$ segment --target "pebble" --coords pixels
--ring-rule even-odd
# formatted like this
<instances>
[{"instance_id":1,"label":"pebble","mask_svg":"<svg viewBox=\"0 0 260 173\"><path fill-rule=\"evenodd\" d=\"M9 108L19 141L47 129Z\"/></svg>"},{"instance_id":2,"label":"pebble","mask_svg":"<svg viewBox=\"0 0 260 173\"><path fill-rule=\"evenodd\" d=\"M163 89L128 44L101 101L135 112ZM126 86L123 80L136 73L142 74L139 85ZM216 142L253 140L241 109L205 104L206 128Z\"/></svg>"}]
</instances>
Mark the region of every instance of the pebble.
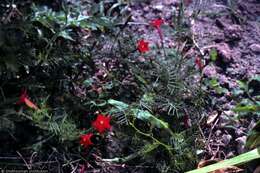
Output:
<instances>
[{"instance_id":1,"label":"pebble","mask_svg":"<svg viewBox=\"0 0 260 173\"><path fill-rule=\"evenodd\" d=\"M257 53L260 53L260 44L252 44L251 46L250 44L250 48L253 52Z\"/></svg>"},{"instance_id":2,"label":"pebble","mask_svg":"<svg viewBox=\"0 0 260 173\"><path fill-rule=\"evenodd\" d=\"M232 60L232 52L228 44L226 43L219 43L216 47L216 48L218 52L218 53L224 62L228 63L229 62Z\"/></svg>"},{"instance_id":3,"label":"pebble","mask_svg":"<svg viewBox=\"0 0 260 173\"><path fill-rule=\"evenodd\" d=\"M227 27L226 26L225 33L226 38L227 38L234 41L235 40L240 40L242 36L242 31L243 31L240 25L231 25Z\"/></svg>"},{"instance_id":4,"label":"pebble","mask_svg":"<svg viewBox=\"0 0 260 173\"><path fill-rule=\"evenodd\" d=\"M248 137L245 136L244 136L237 138L236 141L238 144L237 145L237 149L239 153L243 153L244 151L245 144L246 142L246 138Z\"/></svg>"},{"instance_id":5,"label":"pebble","mask_svg":"<svg viewBox=\"0 0 260 173\"><path fill-rule=\"evenodd\" d=\"M218 130L215 132L216 136L220 136L222 132L220 131L222 130Z\"/></svg>"},{"instance_id":6,"label":"pebble","mask_svg":"<svg viewBox=\"0 0 260 173\"><path fill-rule=\"evenodd\" d=\"M232 136L228 134L227 135L223 135L222 138L222 142L226 145L228 145L230 142L232 138Z\"/></svg>"},{"instance_id":7,"label":"pebble","mask_svg":"<svg viewBox=\"0 0 260 173\"><path fill-rule=\"evenodd\" d=\"M204 67L203 72L204 75L209 78L216 77L217 74L216 67L212 65L208 65Z\"/></svg>"},{"instance_id":8,"label":"pebble","mask_svg":"<svg viewBox=\"0 0 260 173\"><path fill-rule=\"evenodd\" d=\"M154 6L154 10L155 9L159 11L162 11L164 7L162 4L157 4L159 5Z\"/></svg>"}]
</instances>

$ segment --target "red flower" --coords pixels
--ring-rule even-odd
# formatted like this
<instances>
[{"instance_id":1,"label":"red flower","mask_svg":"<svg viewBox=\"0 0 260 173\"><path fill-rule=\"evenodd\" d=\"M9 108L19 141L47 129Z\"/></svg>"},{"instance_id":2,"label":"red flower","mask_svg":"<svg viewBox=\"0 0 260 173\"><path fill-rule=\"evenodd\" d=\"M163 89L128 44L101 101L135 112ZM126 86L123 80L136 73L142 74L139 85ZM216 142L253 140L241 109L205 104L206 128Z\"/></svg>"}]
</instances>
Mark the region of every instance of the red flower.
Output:
<instances>
[{"instance_id":1,"label":"red flower","mask_svg":"<svg viewBox=\"0 0 260 173\"><path fill-rule=\"evenodd\" d=\"M150 22L151 26L155 27L159 35L162 45L163 45L163 34L161 28L160 28L163 23L164 25L164 20L162 19L156 19L152 21L151 20L151 24Z\"/></svg>"},{"instance_id":2,"label":"red flower","mask_svg":"<svg viewBox=\"0 0 260 173\"><path fill-rule=\"evenodd\" d=\"M164 20L162 19L156 19L152 21L151 22L150 24L154 27L158 29L159 29L162 24L164 24Z\"/></svg>"},{"instance_id":3,"label":"red flower","mask_svg":"<svg viewBox=\"0 0 260 173\"><path fill-rule=\"evenodd\" d=\"M99 133L103 133L106 129L110 129L111 128L110 121L111 117L107 117L101 114L100 113L97 117L97 119L93 122L92 123L92 127L96 129Z\"/></svg>"},{"instance_id":4,"label":"red flower","mask_svg":"<svg viewBox=\"0 0 260 173\"><path fill-rule=\"evenodd\" d=\"M34 103L30 101L28 97L27 92L26 90L23 90L18 102L15 104L25 104L29 107L36 110L37 109L39 108L34 104Z\"/></svg>"},{"instance_id":5,"label":"red flower","mask_svg":"<svg viewBox=\"0 0 260 173\"><path fill-rule=\"evenodd\" d=\"M80 144L86 148L94 144L92 143L91 139L92 135L93 137L93 133L89 133L89 134L82 135L80 136L81 140L80 139Z\"/></svg>"},{"instance_id":6,"label":"red flower","mask_svg":"<svg viewBox=\"0 0 260 173\"><path fill-rule=\"evenodd\" d=\"M196 57L195 62L195 63L198 67L201 71L204 67L203 63L200 57Z\"/></svg>"},{"instance_id":7,"label":"red flower","mask_svg":"<svg viewBox=\"0 0 260 173\"><path fill-rule=\"evenodd\" d=\"M143 39L142 39L138 41L138 49L140 53L144 53L148 51L149 51L149 42L148 42Z\"/></svg>"}]
</instances>

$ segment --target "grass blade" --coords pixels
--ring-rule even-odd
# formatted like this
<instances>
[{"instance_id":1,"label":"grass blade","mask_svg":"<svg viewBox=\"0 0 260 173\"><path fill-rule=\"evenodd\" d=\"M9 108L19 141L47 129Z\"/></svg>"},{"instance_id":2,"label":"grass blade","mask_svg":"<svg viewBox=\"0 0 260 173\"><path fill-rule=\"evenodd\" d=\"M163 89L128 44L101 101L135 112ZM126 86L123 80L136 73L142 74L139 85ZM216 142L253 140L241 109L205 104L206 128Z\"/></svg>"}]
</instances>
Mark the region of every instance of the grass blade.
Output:
<instances>
[{"instance_id":1,"label":"grass blade","mask_svg":"<svg viewBox=\"0 0 260 173\"><path fill-rule=\"evenodd\" d=\"M259 158L260 158L260 147L258 147L258 148L245 153L230 159L225 160L221 162L214 164L198 169L187 172L185 173L206 173L211 172L216 170L225 168L227 167L236 165L251 161L252 160Z\"/></svg>"}]
</instances>

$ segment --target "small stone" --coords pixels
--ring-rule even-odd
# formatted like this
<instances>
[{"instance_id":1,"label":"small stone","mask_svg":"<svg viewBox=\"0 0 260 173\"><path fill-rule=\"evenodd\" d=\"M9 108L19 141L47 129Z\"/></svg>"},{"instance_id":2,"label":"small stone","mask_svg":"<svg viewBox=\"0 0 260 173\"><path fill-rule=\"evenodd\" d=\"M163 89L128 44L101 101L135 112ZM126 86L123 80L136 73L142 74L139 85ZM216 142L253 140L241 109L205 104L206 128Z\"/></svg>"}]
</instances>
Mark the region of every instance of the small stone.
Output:
<instances>
[{"instance_id":1,"label":"small stone","mask_svg":"<svg viewBox=\"0 0 260 173\"><path fill-rule=\"evenodd\" d=\"M154 6L154 10L155 9L159 11L162 11L164 7L162 4L157 4L159 5Z\"/></svg>"},{"instance_id":2,"label":"small stone","mask_svg":"<svg viewBox=\"0 0 260 173\"><path fill-rule=\"evenodd\" d=\"M207 123L207 125L211 125L217 118L218 116L218 112L216 111L211 112L208 116Z\"/></svg>"},{"instance_id":3,"label":"small stone","mask_svg":"<svg viewBox=\"0 0 260 173\"><path fill-rule=\"evenodd\" d=\"M139 56L138 59L139 62L145 62L145 58L143 56Z\"/></svg>"},{"instance_id":4,"label":"small stone","mask_svg":"<svg viewBox=\"0 0 260 173\"><path fill-rule=\"evenodd\" d=\"M203 72L204 75L209 78L216 77L217 74L216 67L212 65L208 65L204 67Z\"/></svg>"},{"instance_id":5,"label":"small stone","mask_svg":"<svg viewBox=\"0 0 260 173\"><path fill-rule=\"evenodd\" d=\"M220 131L222 130L218 130L215 132L216 136L220 136L222 132Z\"/></svg>"},{"instance_id":6,"label":"small stone","mask_svg":"<svg viewBox=\"0 0 260 173\"><path fill-rule=\"evenodd\" d=\"M236 134L237 136L241 136L245 134L245 131L248 130L243 127L241 127L236 130Z\"/></svg>"},{"instance_id":7,"label":"small stone","mask_svg":"<svg viewBox=\"0 0 260 173\"><path fill-rule=\"evenodd\" d=\"M244 151L244 149L247 137L245 136L241 136L243 137L240 137L236 139L237 145L237 149L239 153L243 153Z\"/></svg>"},{"instance_id":8,"label":"small stone","mask_svg":"<svg viewBox=\"0 0 260 173\"><path fill-rule=\"evenodd\" d=\"M236 40L240 40L242 36L242 31L243 31L240 25L231 25L227 27L226 28L224 32L225 32L225 36L232 41Z\"/></svg>"},{"instance_id":9,"label":"small stone","mask_svg":"<svg viewBox=\"0 0 260 173\"><path fill-rule=\"evenodd\" d=\"M251 130L255 127L256 123L254 120L251 120L250 124L249 124L247 129L250 131Z\"/></svg>"},{"instance_id":10,"label":"small stone","mask_svg":"<svg viewBox=\"0 0 260 173\"><path fill-rule=\"evenodd\" d=\"M226 145L228 145L230 142L232 138L232 136L228 134L227 135L223 135L222 138L222 142Z\"/></svg>"},{"instance_id":11,"label":"small stone","mask_svg":"<svg viewBox=\"0 0 260 173\"><path fill-rule=\"evenodd\" d=\"M228 44L224 43L219 43L221 44L217 44L216 48L218 52L218 54L220 57L221 59L222 57L223 62L227 62L226 63L231 61L232 59L232 52Z\"/></svg>"},{"instance_id":12,"label":"small stone","mask_svg":"<svg viewBox=\"0 0 260 173\"><path fill-rule=\"evenodd\" d=\"M260 44L251 44L253 45L249 45L251 46L249 47L252 51L256 53L260 53Z\"/></svg>"},{"instance_id":13,"label":"small stone","mask_svg":"<svg viewBox=\"0 0 260 173\"><path fill-rule=\"evenodd\" d=\"M143 8L144 12L149 12L150 10L149 6L146 6Z\"/></svg>"},{"instance_id":14,"label":"small stone","mask_svg":"<svg viewBox=\"0 0 260 173\"><path fill-rule=\"evenodd\" d=\"M222 29L226 26L220 19L216 19L215 23L217 27L220 27L218 28Z\"/></svg>"},{"instance_id":15,"label":"small stone","mask_svg":"<svg viewBox=\"0 0 260 173\"><path fill-rule=\"evenodd\" d=\"M235 113L234 111L230 110L226 111L223 111L223 113L230 117L234 117Z\"/></svg>"},{"instance_id":16,"label":"small stone","mask_svg":"<svg viewBox=\"0 0 260 173\"><path fill-rule=\"evenodd\" d=\"M178 2L177 0L165 0L162 2L166 5L171 5Z\"/></svg>"},{"instance_id":17,"label":"small stone","mask_svg":"<svg viewBox=\"0 0 260 173\"><path fill-rule=\"evenodd\" d=\"M224 75L220 75L218 79L220 84L222 85L227 84L229 84L227 83L231 80L229 79L228 78L228 77Z\"/></svg>"},{"instance_id":18,"label":"small stone","mask_svg":"<svg viewBox=\"0 0 260 173\"><path fill-rule=\"evenodd\" d=\"M229 152L226 156L227 158L231 158L234 157L234 153L233 152Z\"/></svg>"},{"instance_id":19,"label":"small stone","mask_svg":"<svg viewBox=\"0 0 260 173\"><path fill-rule=\"evenodd\" d=\"M219 126L222 127L226 127L229 123L230 125L230 118L223 114L221 114L219 118L220 118L219 122Z\"/></svg>"}]
</instances>

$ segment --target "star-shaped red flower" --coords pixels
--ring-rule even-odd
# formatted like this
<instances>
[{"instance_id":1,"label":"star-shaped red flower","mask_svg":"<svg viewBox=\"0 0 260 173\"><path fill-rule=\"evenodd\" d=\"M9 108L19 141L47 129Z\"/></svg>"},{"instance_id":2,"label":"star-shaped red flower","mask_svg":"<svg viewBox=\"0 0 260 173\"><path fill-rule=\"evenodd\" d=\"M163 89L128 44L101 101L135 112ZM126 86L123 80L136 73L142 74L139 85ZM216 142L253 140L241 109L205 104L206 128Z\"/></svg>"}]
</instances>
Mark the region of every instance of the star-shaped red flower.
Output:
<instances>
[{"instance_id":1,"label":"star-shaped red flower","mask_svg":"<svg viewBox=\"0 0 260 173\"><path fill-rule=\"evenodd\" d=\"M158 29L159 29L162 24L164 24L164 20L162 19L154 19L156 20L152 20L150 24L154 27Z\"/></svg>"},{"instance_id":2,"label":"star-shaped red flower","mask_svg":"<svg viewBox=\"0 0 260 173\"><path fill-rule=\"evenodd\" d=\"M90 134L81 135L80 138L80 144L86 148L94 144L92 142L91 139L92 135L93 137L93 133L88 133Z\"/></svg>"},{"instance_id":3,"label":"star-shaped red flower","mask_svg":"<svg viewBox=\"0 0 260 173\"><path fill-rule=\"evenodd\" d=\"M99 114L94 122L92 122L92 127L96 129L99 133L102 133L106 131L104 130L109 130L111 127L110 123L111 117L107 117L101 114Z\"/></svg>"},{"instance_id":4,"label":"star-shaped red flower","mask_svg":"<svg viewBox=\"0 0 260 173\"><path fill-rule=\"evenodd\" d=\"M33 102L29 100L27 93L27 91L25 90L23 90L20 96L19 101L15 104L24 104L33 109L38 109L38 108Z\"/></svg>"},{"instance_id":5,"label":"star-shaped red flower","mask_svg":"<svg viewBox=\"0 0 260 173\"><path fill-rule=\"evenodd\" d=\"M138 41L137 47L140 53L144 53L148 51L149 51L149 42L148 42L143 39L142 39Z\"/></svg>"},{"instance_id":6,"label":"star-shaped red flower","mask_svg":"<svg viewBox=\"0 0 260 173\"><path fill-rule=\"evenodd\" d=\"M195 62L195 63L200 70L202 70L204 67L204 65L200 57L196 57Z\"/></svg>"}]
</instances>

